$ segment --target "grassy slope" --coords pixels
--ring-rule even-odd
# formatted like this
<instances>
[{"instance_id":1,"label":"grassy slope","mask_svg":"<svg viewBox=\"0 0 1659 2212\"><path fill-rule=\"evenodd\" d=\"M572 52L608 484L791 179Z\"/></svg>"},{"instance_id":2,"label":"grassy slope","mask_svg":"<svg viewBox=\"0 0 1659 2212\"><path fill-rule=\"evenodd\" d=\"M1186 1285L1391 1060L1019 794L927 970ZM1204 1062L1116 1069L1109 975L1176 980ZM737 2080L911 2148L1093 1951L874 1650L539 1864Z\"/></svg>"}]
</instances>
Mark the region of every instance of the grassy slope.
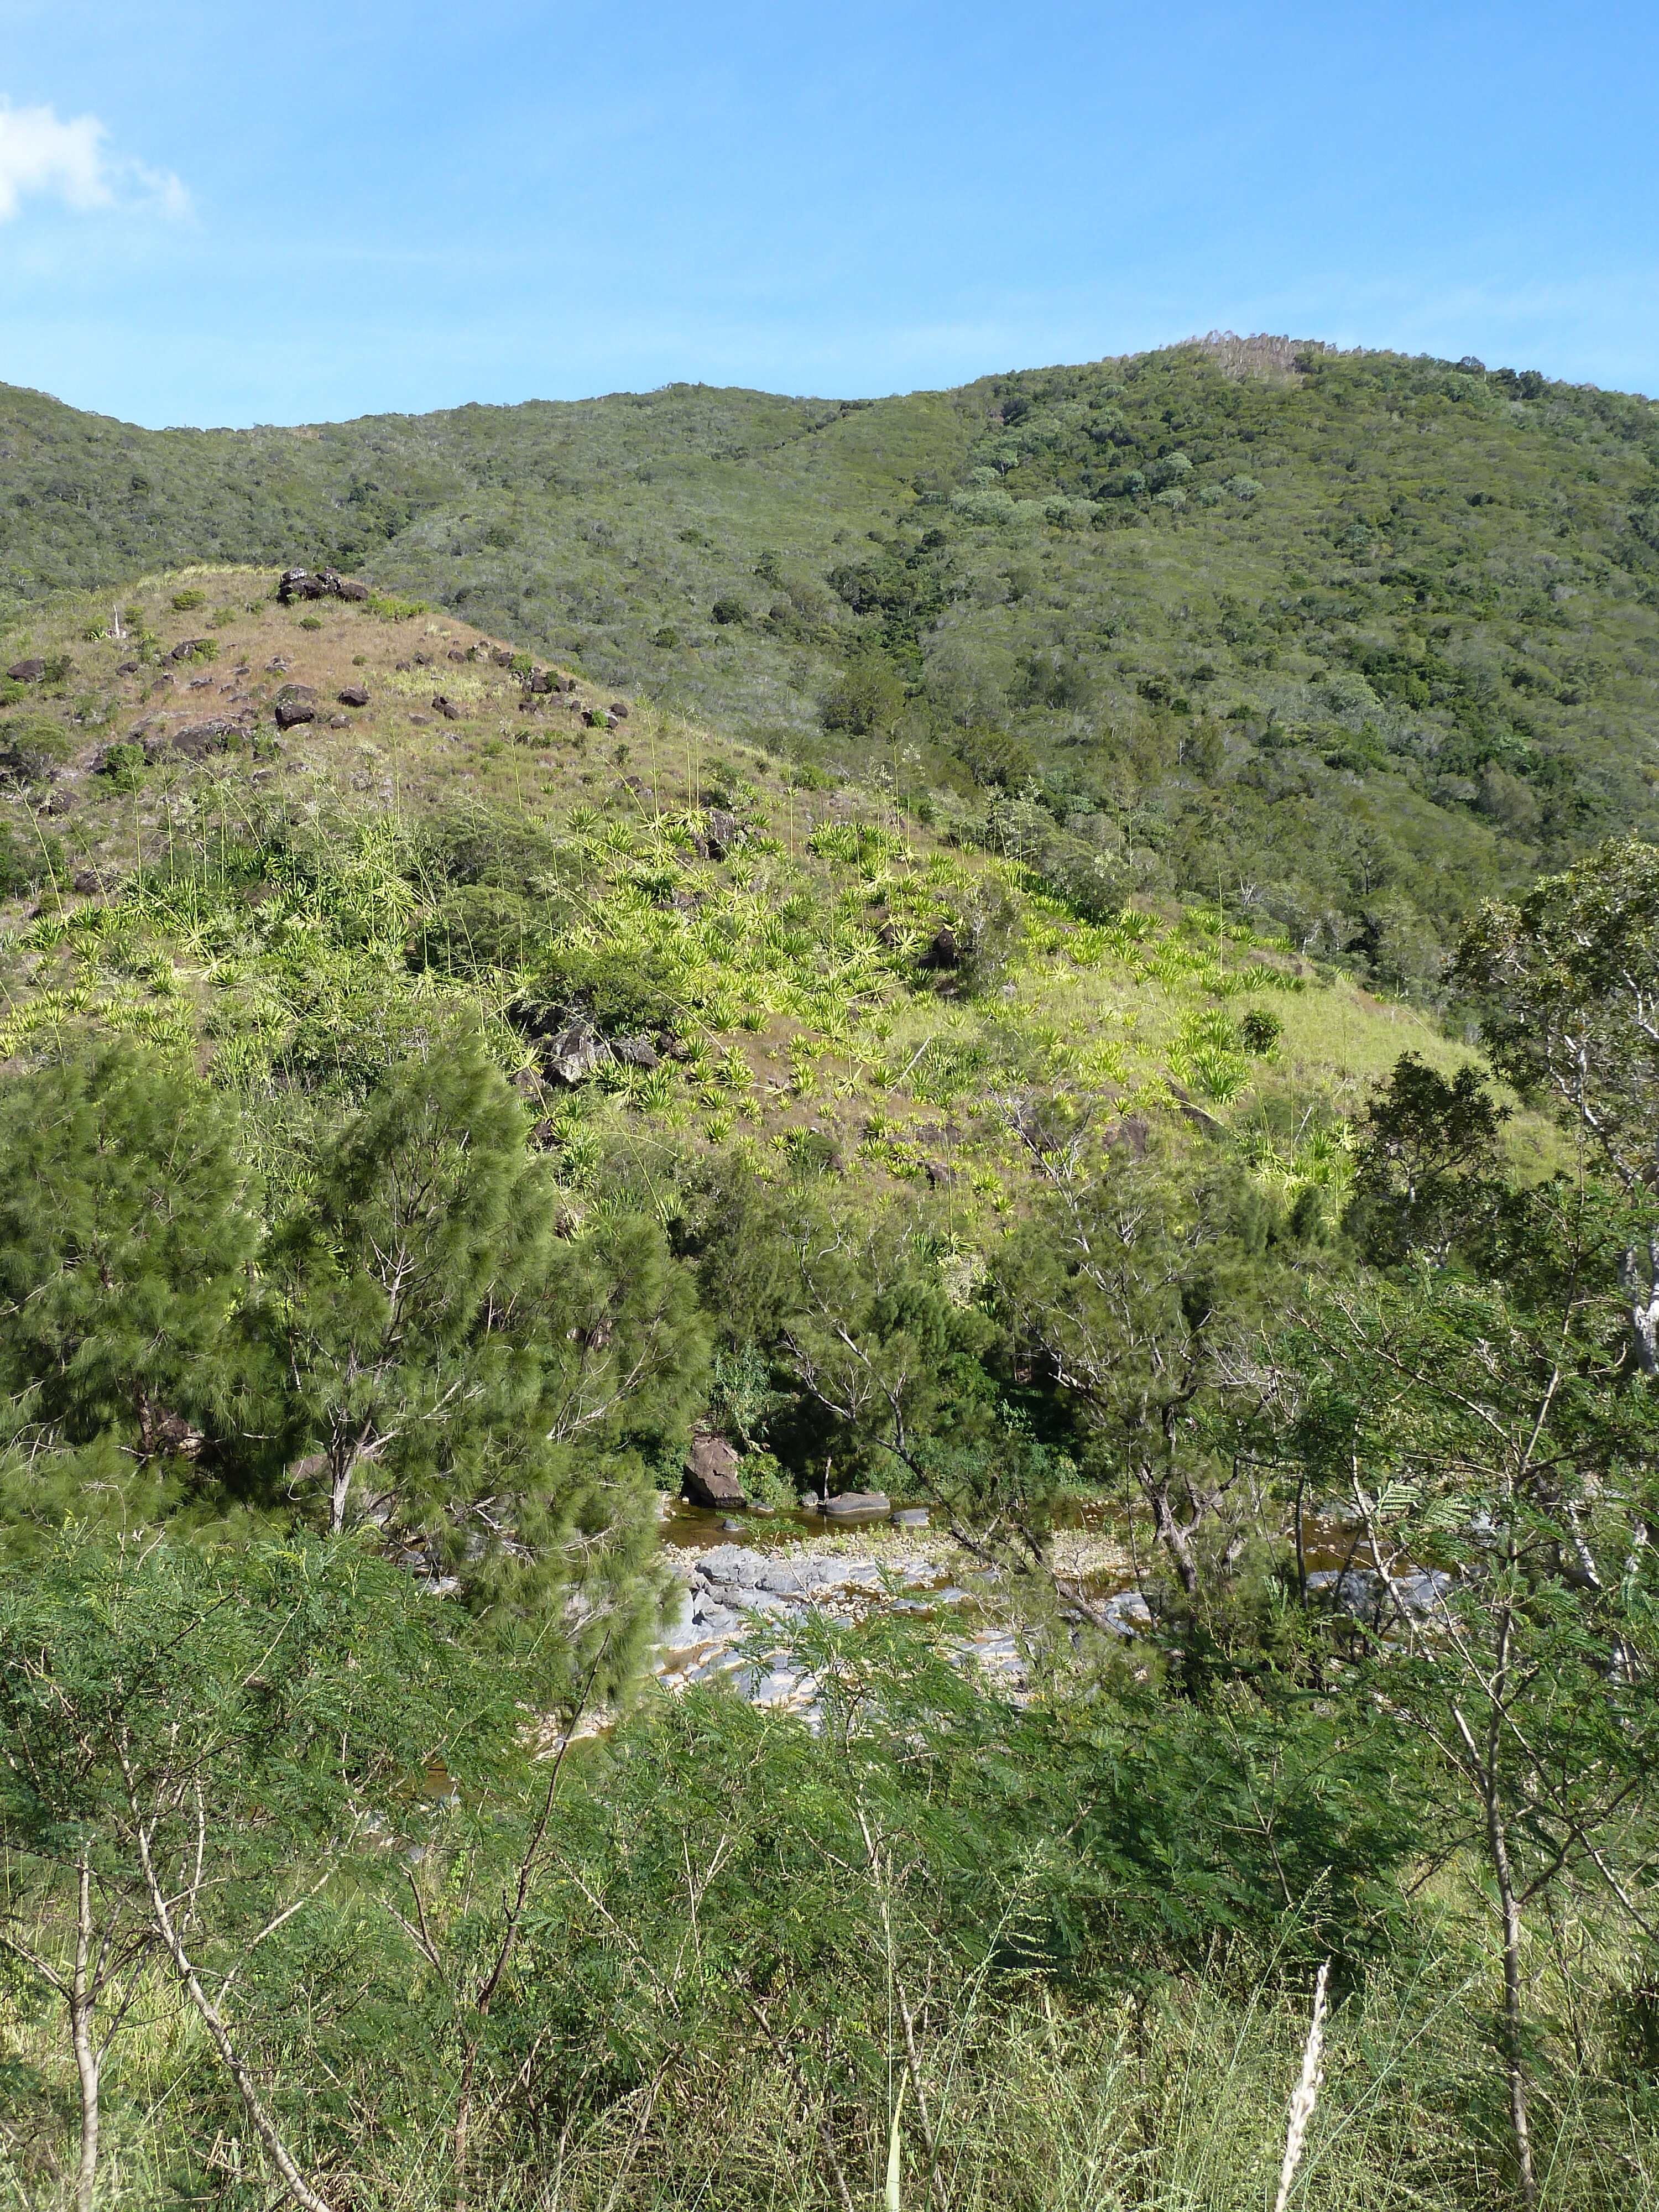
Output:
<instances>
[{"instance_id":1,"label":"grassy slope","mask_svg":"<svg viewBox=\"0 0 1659 2212\"><path fill-rule=\"evenodd\" d=\"M112 587L142 567L203 560L337 560L745 742L985 813L993 838L1029 858L1055 823L1106 853L1129 887L1201 892L1279 923L1312 951L1347 953L1386 986L1431 992L1449 931L1473 896L1522 879L1615 830L1659 824L1653 713L1659 670L1654 409L1648 402L1376 355L1307 356L1309 369L1231 375L1220 356L1192 348L856 405L680 386L653 394L249 433L141 432L14 391L0 394L0 436L11 495L0 514L0 595L13 651L45 636L54 593ZM879 653L909 696L872 732L823 729L821 711L849 656ZM1035 835L997 825L999 792L1029 786L1044 809ZM738 602L747 619L712 622L719 600Z\"/></svg>"},{"instance_id":2,"label":"grassy slope","mask_svg":"<svg viewBox=\"0 0 1659 2212\"><path fill-rule=\"evenodd\" d=\"M872 790L822 784L638 702L614 730L586 727L578 704L521 707L519 679L489 659L483 634L441 614L393 622L333 602L317 616L273 604L267 575L198 570L140 599L162 647L203 629L203 611L173 612L172 589L185 580L224 611L217 661L158 685L153 666L120 676L124 644L66 638L78 665L57 698L33 699L28 714L53 715L76 753L51 781L14 787L8 805L15 855L37 855L35 886L13 898L0 944L1 1055L27 1058L85 1023L168 1043L282 1121L355 1087L367 1067L457 1005L482 1016L505 1068L533 1069L537 1050L507 1013L562 951L604 949L667 991L678 1054L654 1072L617 1066L575 1091L547 1090L547 1127L579 1188L618 1147L665 1191L689 1158L745 1139L762 1162L837 1163L855 1182L933 1189L963 1229L1015 1201L1026 1174L1005 1107L1014 1093L1063 1094L1104 1114L1176 1114L1188 1133L1236 1128L1266 1175L1286 1186L1341 1181L1338 1124L1368 1079L1409 1047L1446 1064L1455 1054L1420 1018L1206 912L1170 906L1086 923L1008 860L947 844ZM252 748L162 760L120 784L95 766L104 745L133 727L187 727L236 692L260 715ZM975 996L941 988L916 960L942 922L985 939L986 976ZM313 686L325 716L343 683L364 683L371 707L276 735L270 702L289 682ZM732 804L747 833L723 864L696 854L710 799ZM1277 1012L1285 1035L1267 1061L1243 1049L1237 1022L1251 1006ZM461 704L458 724L431 713L437 689ZM572 702L609 702L586 684Z\"/></svg>"}]
</instances>

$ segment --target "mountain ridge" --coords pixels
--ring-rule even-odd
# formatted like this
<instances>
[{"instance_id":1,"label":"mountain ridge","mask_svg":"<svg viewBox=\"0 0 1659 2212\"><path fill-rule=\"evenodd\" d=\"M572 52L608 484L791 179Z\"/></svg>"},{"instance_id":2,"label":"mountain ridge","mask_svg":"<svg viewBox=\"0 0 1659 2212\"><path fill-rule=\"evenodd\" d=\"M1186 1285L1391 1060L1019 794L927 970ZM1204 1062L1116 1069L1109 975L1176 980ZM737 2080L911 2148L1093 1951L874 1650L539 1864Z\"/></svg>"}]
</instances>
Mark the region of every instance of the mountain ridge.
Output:
<instances>
[{"instance_id":1,"label":"mountain ridge","mask_svg":"<svg viewBox=\"0 0 1659 2212\"><path fill-rule=\"evenodd\" d=\"M1116 891L1204 893L1268 916L1321 955L1354 958L1384 988L1432 994L1450 928L1473 900L1568 860L1611 833L1659 826L1659 410L1649 401L1499 368L1222 334L1140 356L988 376L951 391L847 403L703 386L242 432L142 431L1 391L0 611L19 650L60 598L104 592L140 569L331 562L773 754L977 817L984 835L1066 874L1107 849Z\"/></svg>"}]
</instances>

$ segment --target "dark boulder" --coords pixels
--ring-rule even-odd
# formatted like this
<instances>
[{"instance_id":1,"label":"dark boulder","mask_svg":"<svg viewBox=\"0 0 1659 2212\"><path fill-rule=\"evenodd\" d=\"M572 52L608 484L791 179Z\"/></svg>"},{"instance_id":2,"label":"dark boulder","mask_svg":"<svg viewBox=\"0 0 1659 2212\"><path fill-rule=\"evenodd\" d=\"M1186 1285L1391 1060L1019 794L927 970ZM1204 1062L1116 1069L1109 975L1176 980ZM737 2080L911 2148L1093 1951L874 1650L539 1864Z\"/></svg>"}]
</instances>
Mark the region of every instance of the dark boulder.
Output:
<instances>
[{"instance_id":1,"label":"dark boulder","mask_svg":"<svg viewBox=\"0 0 1659 2212\"><path fill-rule=\"evenodd\" d=\"M200 638L190 638L180 641L171 649L169 658L175 662L190 659L211 643L210 640Z\"/></svg>"},{"instance_id":2,"label":"dark boulder","mask_svg":"<svg viewBox=\"0 0 1659 2212\"><path fill-rule=\"evenodd\" d=\"M434 695L430 703L434 711L452 721L459 721L464 718L461 708L444 694Z\"/></svg>"},{"instance_id":3,"label":"dark boulder","mask_svg":"<svg viewBox=\"0 0 1659 2212\"><path fill-rule=\"evenodd\" d=\"M729 851L738 841L741 832L736 817L726 810L716 808L708 812L707 836L708 856L716 861L724 860Z\"/></svg>"},{"instance_id":4,"label":"dark boulder","mask_svg":"<svg viewBox=\"0 0 1659 2212\"><path fill-rule=\"evenodd\" d=\"M11 665L5 673L13 680L27 683L37 681L44 675L46 664L42 659L27 658Z\"/></svg>"},{"instance_id":5,"label":"dark boulder","mask_svg":"<svg viewBox=\"0 0 1659 2212\"><path fill-rule=\"evenodd\" d=\"M694 1437L690 1455L683 1479L683 1494L692 1503L712 1508L742 1507L747 1502L737 1474L740 1457L726 1438L701 1432Z\"/></svg>"},{"instance_id":6,"label":"dark boulder","mask_svg":"<svg viewBox=\"0 0 1659 2212\"><path fill-rule=\"evenodd\" d=\"M359 685L347 685L341 690L337 695L338 702L348 707L362 708L370 703L370 695L365 687Z\"/></svg>"},{"instance_id":7,"label":"dark boulder","mask_svg":"<svg viewBox=\"0 0 1659 2212\"><path fill-rule=\"evenodd\" d=\"M317 711L315 705L310 700L294 698L279 700L275 706L275 718L279 729L286 730L316 720Z\"/></svg>"},{"instance_id":8,"label":"dark boulder","mask_svg":"<svg viewBox=\"0 0 1659 2212\"><path fill-rule=\"evenodd\" d=\"M924 969L938 971L953 970L961 965L961 951L953 930L945 925L935 933L921 957L920 963Z\"/></svg>"},{"instance_id":9,"label":"dark boulder","mask_svg":"<svg viewBox=\"0 0 1659 2212\"><path fill-rule=\"evenodd\" d=\"M846 1493L823 1499L819 1510L829 1519L872 1514L890 1514L891 1510L890 1500L886 1493L872 1492Z\"/></svg>"},{"instance_id":10,"label":"dark boulder","mask_svg":"<svg viewBox=\"0 0 1659 2212\"><path fill-rule=\"evenodd\" d=\"M220 717L177 731L144 738L144 749L147 758L153 761L169 752L182 757L198 759L226 749L228 740L246 735L246 724L238 717ZM310 710L307 710L305 719L310 719Z\"/></svg>"},{"instance_id":11,"label":"dark boulder","mask_svg":"<svg viewBox=\"0 0 1659 2212\"><path fill-rule=\"evenodd\" d=\"M620 701L611 702L609 711L614 718L621 720L629 718L630 710L627 702Z\"/></svg>"},{"instance_id":12,"label":"dark boulder","mask_svg":"<svg viewBox=\"0 0 1659 2212\"><path fill-rule=\"evenodd\" d=\"M648 1037L642 1035L612 1039L611 1049L617 1060L650 1071L659 1066L659 1056Z\"/></svg>"},{"instance_id":13,"label":"dark boulder","mask_svg":"<svg viewBox=\"0 0 1659 2212\"><path fill-rule=\"evenodd\" d=\"M554 694L559 687L556 680L550 672L538 671L533 672L529 680L529 690L532 694L542 696Z\"/></svg>"},{"instance_id":14,"label":"dark boulder","mask_svg":"<svg viewBox=\"0 0 1659 2212\"><path fill-rule=\"evenodd\" d=\"M490 658L497 667L510 668L515 656L511 647L496 647L491 650Z\"/></svg>"}]
</instances>

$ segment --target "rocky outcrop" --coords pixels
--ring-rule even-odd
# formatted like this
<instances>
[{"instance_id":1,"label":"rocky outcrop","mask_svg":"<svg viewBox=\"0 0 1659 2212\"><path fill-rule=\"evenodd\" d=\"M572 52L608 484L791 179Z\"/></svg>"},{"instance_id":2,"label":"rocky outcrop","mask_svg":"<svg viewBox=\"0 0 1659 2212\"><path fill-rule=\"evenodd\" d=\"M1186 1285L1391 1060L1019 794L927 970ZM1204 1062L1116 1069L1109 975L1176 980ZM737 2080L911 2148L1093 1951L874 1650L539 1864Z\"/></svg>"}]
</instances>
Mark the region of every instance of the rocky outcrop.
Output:
<instances>
[{"instance_id":1,"label":"rocky outcrop","mask_svg":"<svg viewBox=\"0 0 1659 2212\"><path fill-rule=\"evenodd\" d=\"M368 586L344 577L330 568L314 574L297 568L285 570L279 578L276 594L280 603L286 605L295 600L313 600L331 597L350 601L366 601L370 596Z\"/></svg>"},{"instance_id":2,"label":"rocky outcrop","mask_svg":"<svg viewBox=\"0 0 1659 2212\"><path fill-rule=\"evenodd\" d=\"M549 1074L556 1080L567 1085L576 1085L612 1057L611 1048L591 1023L578 1018L546 1039L542 1048L544 1063Z\"/></svg>"}]
</instances>

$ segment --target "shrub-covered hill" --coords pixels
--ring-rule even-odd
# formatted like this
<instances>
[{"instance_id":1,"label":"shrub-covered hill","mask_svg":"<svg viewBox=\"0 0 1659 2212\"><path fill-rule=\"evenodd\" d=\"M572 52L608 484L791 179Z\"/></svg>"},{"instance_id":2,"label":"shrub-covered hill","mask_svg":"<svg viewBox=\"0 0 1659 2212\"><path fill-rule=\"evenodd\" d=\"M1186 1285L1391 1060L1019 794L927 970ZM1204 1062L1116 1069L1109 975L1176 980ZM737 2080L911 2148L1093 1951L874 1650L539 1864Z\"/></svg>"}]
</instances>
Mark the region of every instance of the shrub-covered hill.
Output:
<instances>
[{"instance_id":1,"label":"shrub-covered hill","mask_svg":"<svg viewBox=\"0 0 1659 2212\"><path fill-rule=\"evenodd\" d=\"M124 595L123 636L88 640L68 621L1 722L6 920L0 939L0 1056L16 1066L87 1030L130 1034L179 1052L248 1104L279 1149L283 1129L362 1096L379 1072L452 1013L483 1024L496 1061L520 1082L580 1204L630 1176L667 1213L677 1182L734 1146L766 1170L937 1194L941 1223L988 1224L1018 1202L1039 1147L1082 1118L1238 1139L1263 1185L1314 1224L1340 1194L1344 1121L1369 1080L1408 1047L1445 1066L1458 1056L1419 1015L1301 956L1283 933L1200 903L1076 897L940 816L929 827L879 788L831 781L530 659L453 618L385 601L278 605L267 572L199 571Z\"/></svg>"},{"instance_id":2,"label":"shrub-covered hill","mask_svg":"<svg viewBox=\"0 0 1659 2212\"><path fill-rule=\"evenodd\" d=\"M989 378L957 391L848 404L678 386L652 394L252 432L140 431L21 392L0 395L0 589L20 651L57 592L107 589L140 568L200 562L335 561L749 744L888 783L901 798L956 793L1007 853L1109 891L1186 890L1286 929L1310 952L1345 955L1390 988L1431 989L1451 926L1472 899L1659 816L1652 714L1659 672L1659 415L1649 401L1468 364L1221 341L1121 361Z\"/></svg>"}]
</instances>

